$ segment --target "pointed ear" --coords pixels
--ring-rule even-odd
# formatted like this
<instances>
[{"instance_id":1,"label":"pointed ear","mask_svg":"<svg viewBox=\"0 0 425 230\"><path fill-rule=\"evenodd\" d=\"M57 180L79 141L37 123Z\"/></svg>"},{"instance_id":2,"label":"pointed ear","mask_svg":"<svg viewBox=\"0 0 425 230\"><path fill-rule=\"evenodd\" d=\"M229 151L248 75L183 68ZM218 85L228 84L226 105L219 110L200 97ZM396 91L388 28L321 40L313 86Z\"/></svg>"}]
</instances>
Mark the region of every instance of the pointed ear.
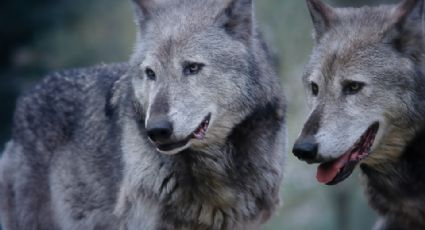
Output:
<instances>
[{"instance_id":1,"label":"pointed ear","mask_svg":"<svg viewBox=\"0 0 425 230\"><path fill-rule=\"evenodd\" d=\"M312 18L314 28L314 32L313 36L317 43L323 35L325 33L328 31L331 25L332 20L335 16L335 13L333 8L319 0L307 0L307 5Z\"/></svg>"},{"instance_id":2,"label":"pointed ear","mask_svg":"<svg viewBox=\"0 0 425 230\"><path fill-rule=\"evenodd\" d=\"M252 38L253 30L253 9L252 0L225 0L226 6L222 12L217 17L216 21L220 26L224 28L226 32L237 39L247 42Z\"/></svg>"},{"instance_id":3,"label":"pointed ear","mask_svg":"<svg viewBox=\"0 0 425 230\"><path fill-rule=\"evenodd\" d=\"M132 0L134 6L136 23L139 27L143 26L147 20L151 17L151 12L154 6L154 0Z\"/></svg>"},{"instance_id":4,"label":"pointed ear","mask_svg":"<svg viewBox=\"0 0 425 230\"><path fill-rule=\"evenodd\" d=\"M409 57L413 60L418 60L421 58L425 48L423 44L424 38L425 40L423 24L425 19L423 12L424 4L424 0L404 0L398 5L394 8L392 17L394 21L388 30L384 35L384 39L386 40L386 43L390 44L398 51Z\"/></svg>"},{"instance_id":5,"label":"pointed ear","mask_svg":"<svg viewBox=\"0 0 425 230\"><path fill-rule=\"evenodd\" d=\"M399 26L403 26L407 23L412 22L418 22L422 20L423 16L424 0L403 0L400 4L396 6L394 14L394 17L396 21Z\"/></svg>"}]
</instances>

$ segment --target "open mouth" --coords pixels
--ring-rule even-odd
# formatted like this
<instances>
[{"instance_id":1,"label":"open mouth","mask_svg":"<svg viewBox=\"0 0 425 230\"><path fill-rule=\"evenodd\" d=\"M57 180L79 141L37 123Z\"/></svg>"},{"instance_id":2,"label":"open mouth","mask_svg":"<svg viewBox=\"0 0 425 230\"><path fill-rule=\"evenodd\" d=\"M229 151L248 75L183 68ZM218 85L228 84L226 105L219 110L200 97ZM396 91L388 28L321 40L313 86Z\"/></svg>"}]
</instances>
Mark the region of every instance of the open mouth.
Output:
<instances>
[{"instance_id":1,"label":"open mouth","mask_svg":"<svg viewBox=\"0 0 425 230\"><path fill-rule=\"evenodd\" d=\"M369 155L375 139L377 133L379 129L379 123L377 122L372 125L367 130L354 145L350 150L345 153L339 158L322 164L318 167L317 172L317 180L321 183L329 185L335 185L341 182L350 176L358 163Z\"/></svg>"},{"instance_id":2,"label":"open mouth","mask_svg":"<svg viewBox=\"0 0 425 230\"><path fill-rule=\"evenodd\" d=\"M211 113L207 115L201 123L189 137L191 139L196 139L201 140L205 138L206 134L207 131L209 126L211 117Z\"/></svg>"},{"instance_id":3,"label":"open mouth","mask_svg":"<svg viewBox=\"0 0 425 230\"><path fill-rule=\"evenodd\" d=\"M203 120L197 128L187 137L183 140L178 142L165 144L161 144L157 146L157 149L162 152L178 152L188 147L189 143L189 141L193 139L202 140L205 138L210 122L211 118L211 114L210 112Z\"/></svg>"}]
</instances>

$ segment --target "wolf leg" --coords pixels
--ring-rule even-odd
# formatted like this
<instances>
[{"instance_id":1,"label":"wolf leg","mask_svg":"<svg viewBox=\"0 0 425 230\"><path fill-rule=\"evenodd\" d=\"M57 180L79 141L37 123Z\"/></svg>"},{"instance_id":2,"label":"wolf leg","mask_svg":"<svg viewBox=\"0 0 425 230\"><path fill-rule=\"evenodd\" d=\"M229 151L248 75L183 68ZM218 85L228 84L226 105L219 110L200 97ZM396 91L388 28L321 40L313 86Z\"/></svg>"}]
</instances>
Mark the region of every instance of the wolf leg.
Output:
<instances>
[{"instance_id":1,"label":"wolf leg","mask_svg":"<svg viewBox=\"0 0 425 230\"><path fill-rule=\"evenodd\" d=\"M6 146L6 148L0 160L0 224L3 229L8 229L12 230L17 229L16 222L14 215L16 209L13 202L14 198L15 191L13 190L14 184L13 177L14 179L16 172L13 168L18 168L16 164L17 162L16 157L12 157L17 155L13 142L9 142Z\"/></svg>"}]
</instances>

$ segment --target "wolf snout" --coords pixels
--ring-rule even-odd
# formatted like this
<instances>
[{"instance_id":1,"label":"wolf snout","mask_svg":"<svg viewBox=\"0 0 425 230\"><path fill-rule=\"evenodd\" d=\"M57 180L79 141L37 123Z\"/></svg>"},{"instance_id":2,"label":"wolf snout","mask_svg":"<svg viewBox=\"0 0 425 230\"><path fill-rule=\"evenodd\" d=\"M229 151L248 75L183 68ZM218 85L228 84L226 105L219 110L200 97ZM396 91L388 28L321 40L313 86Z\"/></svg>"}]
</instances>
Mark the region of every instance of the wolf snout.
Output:
<instances>
[{"instance_id":1,"label":"wolf snout","mask_svg":"<svg viewBox=\"0 0 425 230\"><path fill-rule=\"evenodd\" d=\"M318 150L318 146L319 146L314 137L309 136L307 137L300 137L296 142L294 145L293 150L294 155L301 160L308 161L306 162L311 162L315 160L317 156Z\"/></svg>"},{"instance_id":2,"label":"wolf snout","mask_svg":"<svg viewBox=\"0 0 425 230\"><path fill-rule=\"evenodd\" d=\"M146 128L147 134L151 141L155 142L156 143L161 143L168 142L173 132L173 124L167 119L155 119L153 120L148 122Z\"/></svg>"}]
</instances>

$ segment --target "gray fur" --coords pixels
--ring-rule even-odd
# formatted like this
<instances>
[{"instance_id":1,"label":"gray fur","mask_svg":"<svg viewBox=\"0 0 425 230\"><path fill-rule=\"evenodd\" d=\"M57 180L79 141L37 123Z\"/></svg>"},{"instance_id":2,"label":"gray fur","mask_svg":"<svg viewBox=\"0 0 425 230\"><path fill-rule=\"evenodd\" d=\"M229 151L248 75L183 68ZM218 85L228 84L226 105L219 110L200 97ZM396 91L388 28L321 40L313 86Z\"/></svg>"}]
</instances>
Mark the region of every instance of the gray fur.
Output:
<instances>
[{"instance_id":1,"label":"gray fur","mask_svg":"<svg viewBox=\"0 0 425 230\"><path fill-rule=\"evenodd\" d=\"M279 193L285 149L286 130L284 117L285 103L277 76L271 63L267 50L255 28L251 0L156 0L135 0L136 23L140 29L135 51L128 64L107 65L52 74L31 91L19 99L14 119L13 136L0 163L0 216L4 229L146 229L256 229L272 215L279 203ZM211 121L205 138L200 140L191 139L184 147L160 154L155 143L148 140L145 125L157 117L170 118L174 127L170 141L178 141L192 133L207 113L211 113ZM183 69L186 62L204 63L204 67L197 75L185 76ZM156 72L156 80L149 80L144 73L147 66Z\"/></svg>"},{"instance_id":2,"label":"gray fur","mask_svg":"<svg viewBox=\"0 0 425 230\"><path fill-rule=\"evenodd\" d=\"M376 7L348 8L332 8L317 0L308 0L315 27L316 43L303 78L311 112L299 139L312 138L318 143L317 157L309 162L325 162L339 158L351 148L373 122L379 122L380 127L368 157L360 162L370 203L383 217L375 227L379 229L425 229L425 185L423 181L425 162L424 130L425 126L425 57L423 17L423 0L406 0L397 5L384 5ZM364 82L364 87L355 95L344 94L344 83L348 81ZM312 81L320 87L317 97L312 92Z\"/></svg>"}]
</instances>

